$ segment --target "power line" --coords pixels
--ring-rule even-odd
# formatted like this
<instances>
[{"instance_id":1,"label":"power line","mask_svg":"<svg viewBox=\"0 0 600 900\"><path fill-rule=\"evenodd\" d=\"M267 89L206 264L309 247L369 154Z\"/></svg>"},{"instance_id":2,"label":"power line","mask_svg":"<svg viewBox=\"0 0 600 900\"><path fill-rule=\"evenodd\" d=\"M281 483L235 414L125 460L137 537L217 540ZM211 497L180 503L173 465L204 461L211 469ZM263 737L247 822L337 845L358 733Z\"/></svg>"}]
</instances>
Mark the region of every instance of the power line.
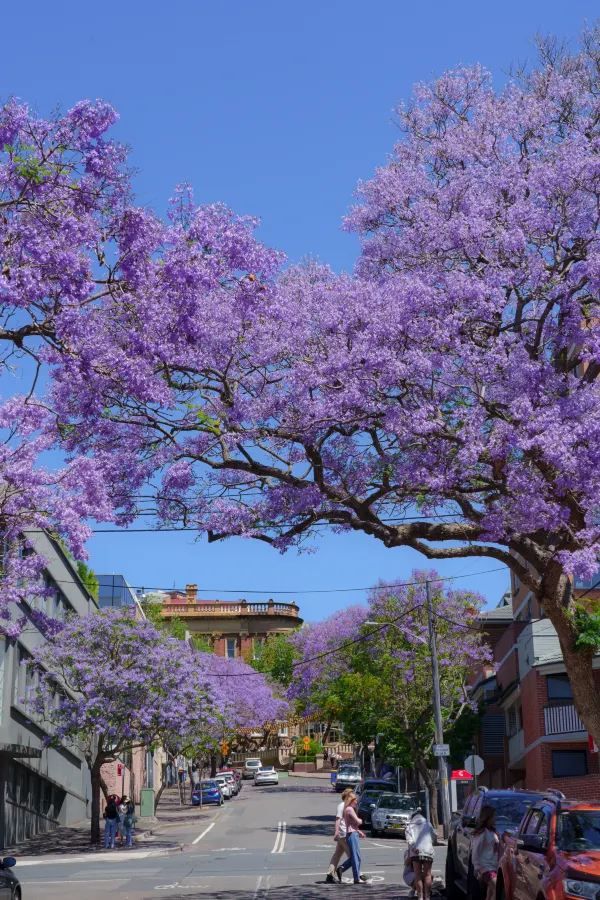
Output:
<instances>
[{"instance_id":1,"label":"power line","mask_svg":"<svg viewBox=\"0 0 600 900\"><path fill-rule=\"evenodd\" d=\"M320 594L366 592L379 590L383 591L393 588L416 586L425 583L422 581L410 581L412 582L389 583L364 587L313 589L278 590L270 589L240 589L202 588L199 593L213 593L247 595L293 595ZM459 580L506 570L505 565L489 569L451 576L438 576L433 581L438 582ZM160 587L144 585L132 585L127 583L127 587L131 589L152 592L178 593L185 594L185 588L170 587ZM73 579L51 579L56 584L80 584L80 582Z\"/></svg>"}]
</instances>

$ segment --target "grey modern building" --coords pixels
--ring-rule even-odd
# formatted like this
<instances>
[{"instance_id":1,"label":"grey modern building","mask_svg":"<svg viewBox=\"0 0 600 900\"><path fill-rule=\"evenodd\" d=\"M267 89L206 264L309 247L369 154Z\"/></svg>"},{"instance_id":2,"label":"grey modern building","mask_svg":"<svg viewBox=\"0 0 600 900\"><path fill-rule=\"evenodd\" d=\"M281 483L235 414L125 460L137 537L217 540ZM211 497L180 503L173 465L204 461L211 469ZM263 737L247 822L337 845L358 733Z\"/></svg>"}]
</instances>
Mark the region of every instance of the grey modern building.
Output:
<instances>
[{"instance_id":1,"label":"grey modern building","mask_svg":"<svg viewBox=\"0 0 600 900\"><path fill-rule=\"evenodd\" d=\"M138 605L139 602L133 590L122 575L118 574L104 574L97 576L99 584L99 604L100 608L113 607L119 608Z\"/></svg>"},{"instance_id":2,"label":"grey modern building","mask_svg":"<svg viewBox=\"0 0 600 900\"><path fill-rule=\"evenodd\" d=\"M3 847L11 847L36 833L81 821L89 816L91 796L88 769L83 757L71 747L44 748L45 729L23 702L34 675L27 666L22 665L45 639L32 620L31 614L36 608L57 619L62 619L69 613L85 615L98 609L96 602L81 581L74 566L59 544L42 531L27 532L26 538L47 562L44 578L47 590L40 596L14 610L15 618L23 616L29 621L18 639L0 641L0 840Z\"/></svg>"}]
</instances>

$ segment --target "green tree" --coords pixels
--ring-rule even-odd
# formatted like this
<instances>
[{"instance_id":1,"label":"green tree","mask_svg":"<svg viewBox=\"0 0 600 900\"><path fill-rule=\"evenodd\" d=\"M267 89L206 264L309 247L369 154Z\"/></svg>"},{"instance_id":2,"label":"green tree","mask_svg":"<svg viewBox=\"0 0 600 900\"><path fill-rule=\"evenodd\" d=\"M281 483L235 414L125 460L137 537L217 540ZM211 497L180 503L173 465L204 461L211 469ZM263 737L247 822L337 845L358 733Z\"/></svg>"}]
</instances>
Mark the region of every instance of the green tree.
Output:
<instances>
[{"instance_id":1,"label":"green tree","mask_svg":"<svg viewBox=\"0 0 600 900\"><path fill-rule=\"evenodd\" d=\"M246 661L258 671L268 675L284 687L288 687L292 681L294 670L294 663L300 658L300 653L293 642L293 632L286 634L276 634L268 636L266 640L258 645Z\"/></svg>"},{"instance_id":2,"label":"green tree","mask_svg":"<svg viewBox=\"0 0 600 900\"><path fill-rule=\"evenodd\" d=\"M99 582L97 577L93 570L82 561L76 561L76 567L79 577L91 595L97 600L99 596Z\"/></svg>"}]
</instances>

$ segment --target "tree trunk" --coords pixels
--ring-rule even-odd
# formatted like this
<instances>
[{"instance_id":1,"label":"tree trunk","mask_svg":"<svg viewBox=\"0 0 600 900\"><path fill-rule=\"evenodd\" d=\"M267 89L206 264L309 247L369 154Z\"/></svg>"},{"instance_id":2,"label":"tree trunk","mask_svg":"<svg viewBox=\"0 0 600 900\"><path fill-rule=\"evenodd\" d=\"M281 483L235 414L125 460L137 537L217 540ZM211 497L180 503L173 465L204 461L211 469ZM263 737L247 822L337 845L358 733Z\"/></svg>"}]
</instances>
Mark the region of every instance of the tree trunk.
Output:
<instances>
[{"instance_id":1,"label":"tree trunk","mask_svg":"<svg viewBox=\"0 0 600 900\"><path fill-rule=\"evenodd\" d=\"M567 607L557 602L555 598L546 599L545 608L549 618L556 629L576 708L588 732L600 747L600 705L593 667L593 649L585 647L577 648L576 643L578 632L572 614L574 605Z\"/></svg>"},{"instance_id":2,"label":"tree trunk","mask_svg":"<svg viewBox=\"0 0 600 900\"><path fill-rule=\"evenodd\" d=\"M416 761L416 768L421 775L425 784L425 789L428 791L430 807L431 823L435 828L439 824L437 804L437 785L435 780L425 761L421 759Z\"/></svg>"},{"instance_id":3,"label":"tree trunk","mask_svg":"<svg viewBox=\"0 0 600 900\"><path fill-rule=\"evenodd\" d=\"M210 757L211 776L209 777L213 778L217 775L217 756L213 753Z\"/></svg>"},{"instance_id":4,"label":"tree trunk","mask_svg":"<svg viewBox=\"0 0 600 900\"><path fill-rule=\"evenodd\" d=\"M326 724L325 732L324 732L322 740L323 748L329 739L330 734L333 722L333 720L329 719Z\"/></svg>"},{"instance_id":5,"label":"tree trunk","mask_svg":"<svg viewBox=\"0 0 600 900\"><path fill-rule=\"evenodd\" d=\"M91 828L90 839L92 844L99 844L101 839L100 828L100 802L102 786L101 770L102 762L98 757L90 767L92 796L91 809Z\"/></svg>"}]
</instances>

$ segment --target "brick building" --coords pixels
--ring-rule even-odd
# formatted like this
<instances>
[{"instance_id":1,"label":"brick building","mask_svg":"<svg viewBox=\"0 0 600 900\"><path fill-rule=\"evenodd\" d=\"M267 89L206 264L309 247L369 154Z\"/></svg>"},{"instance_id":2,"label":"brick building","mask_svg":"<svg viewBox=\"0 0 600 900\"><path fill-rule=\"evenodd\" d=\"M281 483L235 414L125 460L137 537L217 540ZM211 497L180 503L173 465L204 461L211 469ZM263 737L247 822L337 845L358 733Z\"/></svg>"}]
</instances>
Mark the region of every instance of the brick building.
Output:
<instances>
[{"instance_id":1,"label":"brick building","mask_svg":"<svg viewBox=\"0 0 600 900\"><path fill-rule=\"evenodd\" d=\"M299 607L294 603L282 603L271 600L256 602L243 600L227 601L198 599L196 584L187 584L185 594L175 591L165 593L163 599L162 616L166 619L177 617L182 620L192 635L200 635L209 642L215 654L226 657L251 658L259 645L271 635L290 632L301 626L303 621L299 615Z\"/></svg>"},{"instance_id":2,"label":"brick building","mask_svg":"<svg viewBox=\"0 0 600 900\"><path fill-rule=\"evenodd\" d=\"M476 746L486 765L481 782L493 787L514 786L535 789L559 789L568 796L600 800L600 754L589 749L587 733L575 707L556 632L531 591L512 574L510 597L496 609L483 612L479 621L494 654L494 670L480 672L473 686L473 695L481 703L483 715ZM600 600L600 591L591 589L599 578L587 582L577 581L574 586L575 596L585 594L587 603ZM598 685L600 689L600 657L598 657Z\"/></svg>"}]
</instances>

